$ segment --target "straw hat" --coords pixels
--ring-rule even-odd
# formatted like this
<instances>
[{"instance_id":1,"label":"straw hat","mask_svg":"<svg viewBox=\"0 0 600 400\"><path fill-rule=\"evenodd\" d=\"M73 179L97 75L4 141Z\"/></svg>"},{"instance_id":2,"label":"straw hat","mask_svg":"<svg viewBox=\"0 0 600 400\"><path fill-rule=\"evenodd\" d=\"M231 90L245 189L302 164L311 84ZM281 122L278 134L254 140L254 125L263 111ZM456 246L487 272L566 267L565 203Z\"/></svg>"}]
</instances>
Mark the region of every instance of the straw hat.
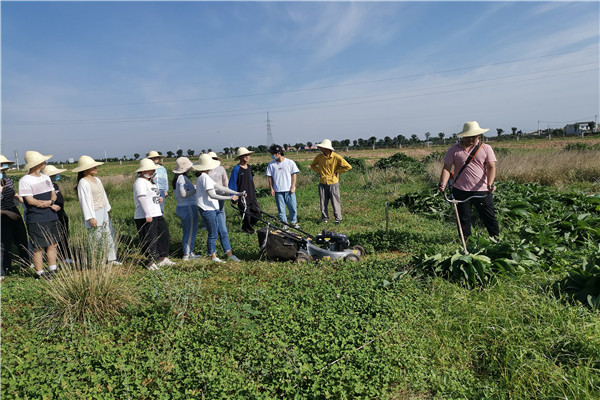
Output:
<instances>
[{"instance_id":1,"label":"straw hat","mask_svg":"<svg viewBox=\"0 0 600 400\"><path fill-rule=\"evenodd\" d=\"M197 171L204 171L211 170L215 168L221 164L219 160L213 160L211 156L208 154L202 154L199 158L199 160L193 164L193 169Z\"/></svg>"},{"instance_id":2,"label":"straw hat","mask_svg":"<svg viewBox=\"0 0 600 400\"><path fill-rule=\"evenodd\" d=\"M481 129L477 121L469 121L464 124L462 132L461 132L456 136L459 137L467 137L478 136L490 130L488 129Z\"/></svg>"},{"instance_id":3,"label":"straw hat","mask_svg":"<svg viewBox=\"0 0 600 400\"><path fill-rule=\"evenodd\" d=\"M179 174L185 173L189 171L192 167L193 165L191 161L186 157L180 157L176 159L176 167L173 171L174 173Z\"/></svg>"},{"instance_id":4,"label":"straw hat","mask_svg":"<svg viewBox=\"0 0 600 400\"><path fill-rule=\"evenodd\" d=\"M316 147L327 149L333 151L334 151L334 148L332 147L332 143L329 139L325 139L320 143L316 144Z\"/></svg>"},{"instance_id":5,"label":"straw hat","mask_svg":"<svg viewBox=\"0 0 600 400\"><path fill-rule=\"evenodd\" d=\"M32 168L41 164L53 156L54 155L47 155L45 156L40 153L36 151L27 151L25 154L25 159L26 163L24 167L25 170L29 170Z\"/></svg>"},{"instance_id":6,"label":"straw hat","mask_svg":"<svg viewBox=\"0 0 600 400\"><path fill-rule=\"evenodd\" d=\"M220 161L221 159L216 153L211 151L207 154L212 158L214 159L212 160L218 160Z\"/></svg>"},{"instance_id":7,"label":"straw hat","mask_svg":"<svg viewBox=\"0 0 600 400\"><path fill-rule=\"evenodd\" d=\"M235 158L238 159L243 156L248 155L250 155L254 153L254 151L249 151L247 148L243 147L239 147L236 152Z\"/></svg>"},{"instance_id":8,"label":"straw hat","mask_svg":"<svg viewBox=\"0 0 600 400\"><path fill-rule=\"evenodd\" d=\"M153 158L157 158L157 157L162 159L162 157L157 151L153 150L148 153L146 158L150 159Z\"/></svg>"},{"instance_id":9,"label":"straw hat","mask_svg":"<svg viewBox=\"0 0 600 400\"><path fill-rule=\"evenodd\" d=\"M0 168L1 170L5 170L9 168L9 165L16 163L13 161L8 160L4 155L0 155Z\"/></svg>"},{"instance_id":10,"label":"straw hat","mask_svg":"<svg viewBox=\"0 0 600 400\"><path fill-rule=\"evenodd\" d=\"M55 167L52 165L48 165L42 170L42 174L46 175L47 176L53 176L61 173L67 171L66 169L59 169Z\"/></svg>"},{"instance_id":11,"label":"straw hat","mask_svg":"<svg viewBox=\"0 0 600 400\"><path fill-rule=\"evenodd\" d=\"M81 172L95 167L103 164L103 162L99 162L95 161L92 157L86 155L82 155L78 160L78 166L71 171L74 172Z\"/></svg>"},{"instance_id":12,"label":"straw hat","mask_svg":"<svg viewBox=\"0 0 600 400\"><path fill-rule=\"evenodd\" d=\"M139 168L134 172L139 172L152 170L156 170L156 164L152 160L148 158L143 158L145 159L140 160Z\"/></svg>"}]
</instances>

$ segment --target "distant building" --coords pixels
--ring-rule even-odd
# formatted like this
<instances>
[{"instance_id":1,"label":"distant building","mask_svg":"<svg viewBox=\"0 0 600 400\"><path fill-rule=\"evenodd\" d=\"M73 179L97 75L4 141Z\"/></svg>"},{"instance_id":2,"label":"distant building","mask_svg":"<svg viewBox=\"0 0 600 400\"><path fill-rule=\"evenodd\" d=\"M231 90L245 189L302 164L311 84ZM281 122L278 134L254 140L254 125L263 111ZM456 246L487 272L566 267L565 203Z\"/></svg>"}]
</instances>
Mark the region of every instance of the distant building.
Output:
<instances>
[{"instance_id":1,"label":"distant building","mask_svg":"<svg viewBox=\"0 0 600 400\"><path fill-rule=\"evenodd\" d=\"M589 125L591 121L588 121L584 122L577 122L573 124L567 124L564 128L566 136L567 135L579 135L589 133L590 131Z\"/></svg>"}]
</instances>

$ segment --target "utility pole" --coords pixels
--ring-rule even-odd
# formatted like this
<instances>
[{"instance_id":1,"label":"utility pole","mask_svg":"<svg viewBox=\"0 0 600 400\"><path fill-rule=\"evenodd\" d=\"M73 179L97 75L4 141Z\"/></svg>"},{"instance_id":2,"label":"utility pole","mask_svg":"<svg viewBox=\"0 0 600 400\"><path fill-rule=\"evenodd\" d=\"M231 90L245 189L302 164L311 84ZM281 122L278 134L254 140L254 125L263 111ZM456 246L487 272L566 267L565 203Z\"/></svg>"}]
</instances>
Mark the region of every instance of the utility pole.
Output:
<instances>
[{"instance_id":1,"label":"utility pole","mask_svg":"<svg viewBox=\"0 0 600 400\"><path fill-rule=\"evenodd\" d=\"M18 154L17 150L14 150L15 161L16 163L17 170L20 170L19 163Z\"/></svg>"},{"instance_id":2,"label":"utility pole","mask_svg":"<svg viewBox=\"0 0 600 400\"><path fill-rule=\"evenodd\" d=\"M541 134L540 129L540 120L538 120L538 136Z\"/></svg>"},{"instance_id":3,"label":"utility pole","mask_svg":"<svg viewBox=\"0 0 600 400\"><path fill-rule=\"evenodd\" d=\"M269 113L267 111L267 146L269 146L274 143L271 128L271 122L269 117Z\"/></svg>"}]
</instances>

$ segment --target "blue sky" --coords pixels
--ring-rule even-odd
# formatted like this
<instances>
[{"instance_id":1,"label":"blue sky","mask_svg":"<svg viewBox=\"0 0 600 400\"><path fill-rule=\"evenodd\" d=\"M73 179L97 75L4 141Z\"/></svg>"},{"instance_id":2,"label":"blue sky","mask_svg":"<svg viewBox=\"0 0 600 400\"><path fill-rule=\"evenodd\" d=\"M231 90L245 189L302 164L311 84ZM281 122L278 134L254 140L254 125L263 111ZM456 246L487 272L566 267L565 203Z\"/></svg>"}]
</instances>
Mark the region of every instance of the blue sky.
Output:
<instances>
[{"instance_id":1,"label":"blue sky","mask_svg":"<svg viewBox=\"0 0 600 400\"><path fill-rule=\"evenodd\" d=\"M196 150L267 144L266 118L269 111L274 141L280 144L335 139L404 136L459 132L464 122L475 119L484 127L532 131L538 128L561 127L570 122L594 119L600 110L599 53L599 2L13 2L1 1L2 65L2 153L13 159L13 151L36 150L62 161L82 155L122 157L149 151Z\"/></svg>"}]
</instances>

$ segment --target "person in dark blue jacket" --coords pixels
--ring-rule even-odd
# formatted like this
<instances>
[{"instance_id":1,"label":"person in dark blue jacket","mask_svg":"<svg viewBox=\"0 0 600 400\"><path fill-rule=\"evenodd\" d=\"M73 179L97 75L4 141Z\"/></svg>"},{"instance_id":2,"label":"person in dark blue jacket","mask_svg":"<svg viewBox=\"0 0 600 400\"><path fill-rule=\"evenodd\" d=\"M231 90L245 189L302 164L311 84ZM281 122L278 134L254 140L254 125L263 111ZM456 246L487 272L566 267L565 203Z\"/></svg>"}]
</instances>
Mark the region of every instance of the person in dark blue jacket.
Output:
<instances>
[{"instance_id":1,"label":"person in dark blue jacket","mask_svg":"<svg viewBox=\"0 0 600 400\"><path fill-rule=\"evenodd\" d=\"M236 158L239 162L233 169L230 175L228 188L238 192L246 191L245 203L245 207L241 204L237 204L240 208L240 212L242 219L242 231L252 235L255 231L254 227L261 215L261 210L257 200L253 178L252 168L249 164L250 155L254 153L243 147L239 147L236 152Z\"/></svg>"}]
</instances>

